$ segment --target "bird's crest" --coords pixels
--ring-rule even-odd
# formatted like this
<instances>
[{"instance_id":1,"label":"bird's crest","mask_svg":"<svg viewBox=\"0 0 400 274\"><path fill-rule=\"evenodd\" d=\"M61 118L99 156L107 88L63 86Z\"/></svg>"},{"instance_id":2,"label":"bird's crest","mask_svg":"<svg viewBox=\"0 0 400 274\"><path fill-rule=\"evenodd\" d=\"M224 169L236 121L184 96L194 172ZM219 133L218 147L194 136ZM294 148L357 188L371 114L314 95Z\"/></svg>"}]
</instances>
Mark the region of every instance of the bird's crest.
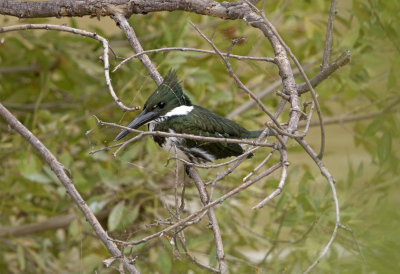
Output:
<instances>
[{"instance_id":1,"label":"bird's crest","mask_svg":"<svg viewBox=\"0 0 400 274\"><path fill-rule=\"evenodd\" d=\"M176 71L172 69L170 69L164 79L164 80L154 93L155 93L157 97L162 98L170 98L170 100L177 100L179 103L179 105L191 105L191 102L189 98L184 94L181 86L179 82L178 81Z\"/></svg>"}]
</instances>

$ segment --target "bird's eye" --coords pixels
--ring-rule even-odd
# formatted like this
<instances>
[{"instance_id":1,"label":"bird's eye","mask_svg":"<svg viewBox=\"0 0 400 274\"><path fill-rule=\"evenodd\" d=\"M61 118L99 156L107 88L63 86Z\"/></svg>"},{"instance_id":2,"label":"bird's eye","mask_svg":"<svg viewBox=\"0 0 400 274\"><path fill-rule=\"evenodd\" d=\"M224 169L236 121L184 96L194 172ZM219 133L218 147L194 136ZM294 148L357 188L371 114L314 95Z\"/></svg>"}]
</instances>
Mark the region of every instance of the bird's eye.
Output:
<instances>
[{"instance_id":1,"label":"bird's eye","mask_svg":"<svg viewBox=\"0 0 400 274\"><path fill-rule=\"evenodd\" d=\"M163 107L164 109L165 103L166 102L161 101L163 102L158 103L158 107L162 109Z\"/></svg>"}]
</instances>

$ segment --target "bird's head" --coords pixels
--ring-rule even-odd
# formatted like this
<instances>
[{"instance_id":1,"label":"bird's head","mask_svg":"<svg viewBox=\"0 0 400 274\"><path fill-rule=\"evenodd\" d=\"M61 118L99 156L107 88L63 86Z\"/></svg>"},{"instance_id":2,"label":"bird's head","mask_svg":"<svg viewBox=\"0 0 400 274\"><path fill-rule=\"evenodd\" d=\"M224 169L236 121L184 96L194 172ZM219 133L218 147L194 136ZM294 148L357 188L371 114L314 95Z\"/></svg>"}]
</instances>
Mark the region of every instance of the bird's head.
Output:
<instances>
[{"instance_id":1,"label":"bird's head","mask_svg":"<svg viewBox=\"0 0 400 274\"><path fill-rule=\"evenodd\" d=\"M143 125L160 118L171 116L178 107L180 111L185 110L185 106L189 107L192 106L190 99L184 94L180 85L177 79L176 73L174 70L170 70L164 79L162 83L153 93L147 100L144 105L143 110L127 127L134 129L138 128ZM114 140L117 141L121 139L126 136L130 132L127 130L122 130Z\"/></svg>"}]
</instances>

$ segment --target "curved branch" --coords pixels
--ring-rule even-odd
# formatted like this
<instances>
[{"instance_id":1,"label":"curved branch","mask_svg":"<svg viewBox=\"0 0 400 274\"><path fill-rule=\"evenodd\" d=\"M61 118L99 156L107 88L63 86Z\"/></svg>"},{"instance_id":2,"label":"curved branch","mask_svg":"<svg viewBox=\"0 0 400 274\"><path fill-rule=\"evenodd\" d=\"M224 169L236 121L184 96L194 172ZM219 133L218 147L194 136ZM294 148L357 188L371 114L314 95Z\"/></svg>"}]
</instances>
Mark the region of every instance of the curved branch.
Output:
<instances>
[{"instance_id":1,"label":"curved branch","mask_svg":"<svg viewBox=\"0 0 400 274\"><path fill-rule=\"evenodd\" d=\"M0 27L0 33L15 31L36 29L47 30L53 30L67 32L87 37L97 40L103 44L103 55L104 69L104 73L106 80L106 84L109 90L110 94L119 107L125 111L133 111L141 108L138 106L131 108L125 106L117 96L115 92L111 83L111 80L109 72L109 64L108 53L109 47L108 42L106 39L99 35L79 29L69 27L60 25L40 24L26 24L24 25L19 25L3 27Z\"/></svg>"}]
</instances>

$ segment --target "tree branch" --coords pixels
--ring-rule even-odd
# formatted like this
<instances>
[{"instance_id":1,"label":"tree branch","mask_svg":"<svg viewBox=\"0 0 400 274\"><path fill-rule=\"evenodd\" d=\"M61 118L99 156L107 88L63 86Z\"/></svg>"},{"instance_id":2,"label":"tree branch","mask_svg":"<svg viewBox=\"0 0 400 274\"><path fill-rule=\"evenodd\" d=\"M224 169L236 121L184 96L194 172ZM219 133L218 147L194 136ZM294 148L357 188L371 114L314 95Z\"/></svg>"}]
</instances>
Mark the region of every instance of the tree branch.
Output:
<instances>
[{"instance_id":1,"label":"tree branch","mask_svg":"<svg viewBox=\"0 0 400 274\"><path fill-rule=\"evenodd\" d=\"M43 144L40 140L39 140L22 124L0 103L0 116L16 131L31 144L50 167L65 188L67 192L83 214L99 238L114 257L119 258L123 255L114 243L108 239L108 236L97 219L79 193L76 189L72 180L67 174L69 172ZM123 263L125 268L131 273L139 273L134 266L129 263L127 259L123 256Z\"/></svg>"},{"instance_id":2,"label":"tree branch","mask_svg":"<svg viewBox=\"0 0 400 274\"><path fill-rule=\"evenodd\" d=\"M113 17L117 24L126 35L131 46L134 50L136 54L141 54L137 57L143 64L147 70L149 74L158 86L162 83L163 79L147 55L143 53L143 49L133 29L130 25L125 16L117 12Z\"/></svg>"},{"instance_id":3,"label":"tree branch","mask_svg":"<svg viewBox=\"0 0 400 274\"><path fill-rule=\"evenodd\" d=\"M122 65L131 60L134 58L137 58L144 54L153 53L166 52L173 51L192 52L196 52L216 55L218 54L214 51L194 48L176 47L171 47L169 48L162 48L143 51L141 53L137 53L126 58L122 61L114 68L112 72L114 72L119 69ZM275 59L273 58L266 57L262 57L244 56L231 54L230 57L240 60L264 61L268 62L275 63ZM227 53L222 53L223 56L227 56ZM1 67L0 69L0 74L1 72Z\"/></svg>"},{"instance_id":4,"label":"tree branch","mask_svg":"<svg viewBox=\"0 0 400 274\"><path fill-rule=\"evenodd\" d=\"M220 3L208 0L187 0L183 1L177 0L150 1L146 0L88 0L84 1L66 0L40 1L30 2L32 1L24 1L4 0L0 2L0 14L14 16L20 18L63 17L80 17L89 15L93 17L106 16L113 16L117 12L129 18L132 14L146 14L151 12L170 11L182 10L199 14L217 17L225 19L237 19L242 18L249 10L248 5L240 1L233 3L224 2Z\"/></svg>"},{"instance_id":5,"label":"tree branch","mask_svg":"<svg viewBox=\"0 0 400 274\"><path fill-rule=\"evenodd\" d=\"M223 246L222 238L217 219L214 212L213 208L210 208L207 213L214 233L215 243L216 243L217 259L219 263L219 267L220 273L227 273L228 268L224 259L225 256ZM210 202L206 188L204 183L201 179L194 167L190 166L187 166L188 173L194 181L197 188L200 194L200 197L203 204L205 206Z\"/></svg>"},{"instance_id":6,"label":"tree branch","mask_svg":"<svg viewBox=\"0 0 400 274\"><path fill-rule=\"evenodd\" d=\"M350 51L345 51L341 56L336 59L333 63L328 65L327 67L323 69L315 76L310 80L311 85L314 87L318 86L321 82L327 78L337 70L342 67L346 65L350 62L351 55ZM297 84L297 89L300 95L301 94L302 94L309 91L309 87L308 87L307 83Z\"/></svg>"},{"instance_id":7,"label":"tree branch","mask_svg":"<svg viewBox=\"0 0 400 274\"><path fill-rule=\"evenodd\" d=\"M203 207L197 211L191 214L172 225L160 231L136 241L132 241L128 242L117 240L112 241L125 245L137 245L148 241L166 233L184 224L198 216L205 211L223 202L230 197L236 194L249 187L263 178L271 174L281 166L281 162L275 164L251 180L245 182L239 186L233 189L219 198L215 200Z\"/></svg>"},{"instance_id":8,"label":"tree branch","mask_svg":"<svg viewBox=\"0 0 400 274\"><path fill-rule=\"evenodd\" d=\"M323 61L321 66L321 70L323 70L327 68L329 64L331 50L332 46L332 42L333 24L336 14L336 8L337 0L331 0L330 14L329 15L327 27L325 45L323 57Z\"/></svg>"}]
</instances>

